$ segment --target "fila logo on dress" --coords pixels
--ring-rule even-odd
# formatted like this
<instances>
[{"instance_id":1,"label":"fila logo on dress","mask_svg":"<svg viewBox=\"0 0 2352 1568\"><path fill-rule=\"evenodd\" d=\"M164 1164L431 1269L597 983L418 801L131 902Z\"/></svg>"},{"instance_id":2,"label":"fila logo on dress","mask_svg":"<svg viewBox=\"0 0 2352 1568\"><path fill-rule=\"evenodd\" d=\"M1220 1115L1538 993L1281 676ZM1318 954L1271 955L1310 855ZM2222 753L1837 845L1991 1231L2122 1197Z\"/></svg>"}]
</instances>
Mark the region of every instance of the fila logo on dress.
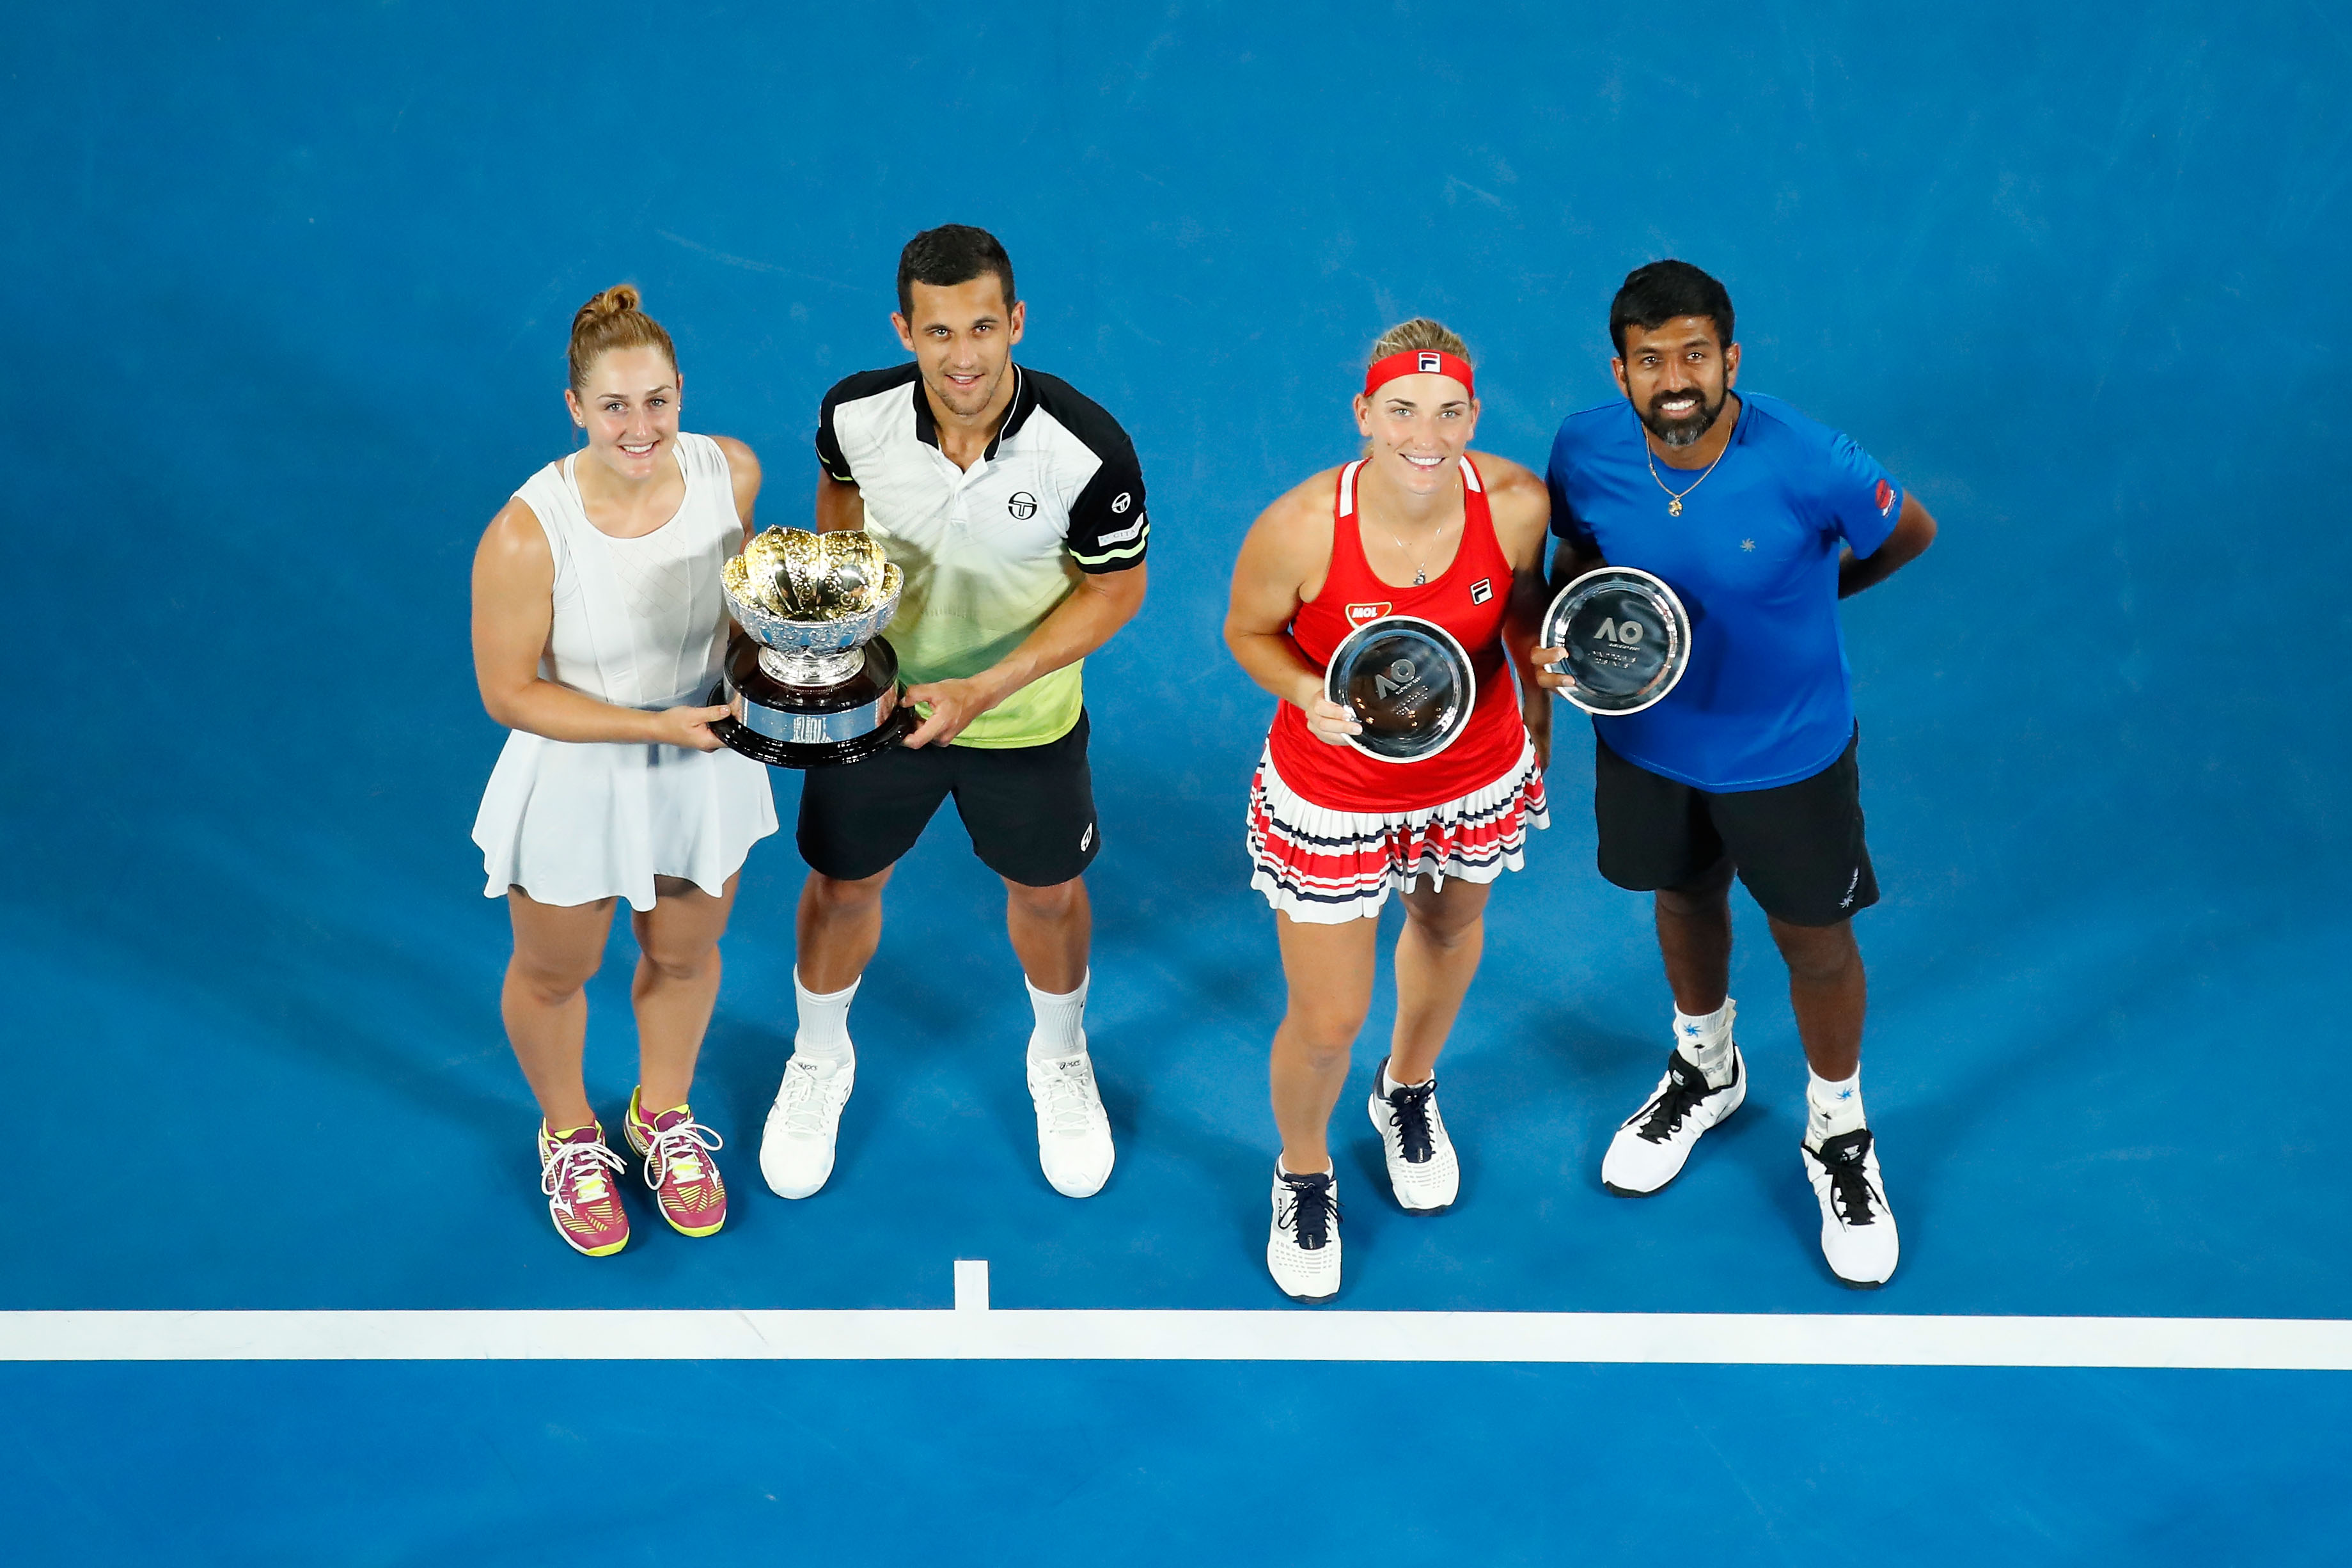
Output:
<instances>
[{"instance_id":1,"label":"fila logo on dress","mask_svg":"<svg viewBox=\"0 0 2352 1568\"><path fill-rule=\"evenodd\" d=\"M1475 605L1483 605L1490 599L1492 593L1491 578L1480 580L1471 585L1469 592L1470 600Z\"/></svg>"},{"instance_id":2,"label":"fila logo on dress","mask_svg":"<svg viewBox=\"0 0 2352 1568\"><path fill-rule=\"evenodd\" d=\"M1348 604L1345 607L1344 613L1350 625L1360 626L1391 612L1392 602Z\"/></svg>"}]
</instances>

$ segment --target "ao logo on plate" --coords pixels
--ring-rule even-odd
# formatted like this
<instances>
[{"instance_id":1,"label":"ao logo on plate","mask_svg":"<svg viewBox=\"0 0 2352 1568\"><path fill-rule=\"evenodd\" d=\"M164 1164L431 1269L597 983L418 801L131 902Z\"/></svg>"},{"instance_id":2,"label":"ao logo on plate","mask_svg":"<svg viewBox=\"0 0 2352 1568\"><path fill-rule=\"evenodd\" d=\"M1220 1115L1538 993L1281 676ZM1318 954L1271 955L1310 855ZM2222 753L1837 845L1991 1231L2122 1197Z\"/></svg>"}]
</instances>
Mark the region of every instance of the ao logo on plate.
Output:
<instances>
[{"instance_id":1,"label":"ao logo on plate","mask_svg":"<svg viewBox=\"0 0 2352 1568\"><path fill-rule=\"evenodd\" d=\"M1635 622L1616 623L1604 617L1594 636L1595 640L1612 642L1630 647L1638 645L1644 639L1645 628Z\"/></svg>"}]
</instances>

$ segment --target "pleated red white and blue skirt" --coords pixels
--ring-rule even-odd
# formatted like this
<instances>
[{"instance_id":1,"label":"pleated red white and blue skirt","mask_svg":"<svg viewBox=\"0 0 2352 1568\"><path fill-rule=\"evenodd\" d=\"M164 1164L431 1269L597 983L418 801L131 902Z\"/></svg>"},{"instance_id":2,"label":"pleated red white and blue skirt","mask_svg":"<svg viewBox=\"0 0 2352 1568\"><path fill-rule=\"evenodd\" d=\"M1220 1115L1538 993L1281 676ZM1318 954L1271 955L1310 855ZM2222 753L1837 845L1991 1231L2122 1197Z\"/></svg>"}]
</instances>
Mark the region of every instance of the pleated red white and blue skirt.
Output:
<instances>
[{"instance_id":1,"label":"pleated red white and blue skirt","mask_svg":"<svg viewBox=\"0 0 2352 1568\"><path fill-rule=\"evenodd\" d=\"M1505 870L1521 870L1528 831L1549 826L1547 798L1532 744L1524 743L1517 763L1487 784L1439 805L1392 812L1346 811L1319 806L1301 797L1278 773L1270 749L1263 755L1253 782L1248 809L1247 845L1253 865L1252 886L1265 894L1272 907L1300 922L1331 924L1376 916L1392 890L1411 891L1424 876L1434 889L1451 877L1475 883L1492 882Z\"/></svg>"}]
</instances>

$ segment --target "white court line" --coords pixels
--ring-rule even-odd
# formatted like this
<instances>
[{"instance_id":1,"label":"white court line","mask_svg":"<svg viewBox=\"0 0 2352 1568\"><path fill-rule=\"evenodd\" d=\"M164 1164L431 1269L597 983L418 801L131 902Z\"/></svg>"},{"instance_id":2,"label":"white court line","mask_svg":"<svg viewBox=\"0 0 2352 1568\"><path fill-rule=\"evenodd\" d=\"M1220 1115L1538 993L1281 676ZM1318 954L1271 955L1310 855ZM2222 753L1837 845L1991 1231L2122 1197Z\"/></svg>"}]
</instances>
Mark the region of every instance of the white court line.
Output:
<instances>
[{"instance_id":1,"label":"white court line","mask_svg":"<svg viewBox=\"0 0 2352 1568\"><path fill-rule=\"evenodd\" d=\"M45 1311L0 1312L0 1362L132 1361L683 1360L1100 1360L1907 1365L2352 1371L2352 1322L2338 1320L1342 1310L991 1310L987 1261L955 1260L953 1310L617 1310Z\"/></svg>"},{"instance_id":2,"label":"white court line","mask_svg":"<svg viewBox=\"0 0 2352 1568\"><path fill-rule=\"evenodd\" d=\"M2309 1320L1439 1311L995 1310L970 1307L950 1310L533 1310L35 1311L0 1313L0 1361L814 1360L1091 1360L1704 1363L2352 1370L2352 1322Z\"/></svg>"}]
</instances>

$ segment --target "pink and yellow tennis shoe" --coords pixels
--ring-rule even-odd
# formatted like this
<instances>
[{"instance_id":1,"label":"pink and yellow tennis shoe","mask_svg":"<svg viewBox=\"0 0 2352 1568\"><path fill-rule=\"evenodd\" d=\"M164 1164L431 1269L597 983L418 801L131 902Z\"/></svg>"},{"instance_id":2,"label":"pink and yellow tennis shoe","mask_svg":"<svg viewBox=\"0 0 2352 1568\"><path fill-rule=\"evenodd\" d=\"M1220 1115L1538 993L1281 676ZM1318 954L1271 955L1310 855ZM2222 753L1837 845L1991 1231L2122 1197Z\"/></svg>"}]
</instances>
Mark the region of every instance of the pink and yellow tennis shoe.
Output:
<instances>
[{"instance_id":1,"label":"pink and yellow tennis shoe","mask_svg":"<svg viewBox=\"0 0 2352 1568\"><path fill-rule=\"evenodd\" d=\"M645 1181L655 1191L662 1215L679 1234L701 1237L719 1231L726 1219L727 1199L723 1182L710 1154L724 1144L719 1135L694 1120L689 1108L683 1104L646 1118L641 1111L638 1090L634 1090L624 1125L629 1145L645 1159Z\"/></svg>"},{"instance_id":2,"label":"pink and yellow tennis shoe","mask_svg":"<svg viewBox=\"0 0 2352 1568\"><path fill-rule=\"evenodd\" d=\"M542 1192L549 1197L551 1216L561 1236L575 1250L591 1257L609 1256L625 1247L630 1232L628 1218L621 1204L614 1173L625 1172L625 1162L606 1145L600 1122L556 1134L542 1123L538 1134L538 1149L542 1166Z\"/></svg>"}]
</instances>

